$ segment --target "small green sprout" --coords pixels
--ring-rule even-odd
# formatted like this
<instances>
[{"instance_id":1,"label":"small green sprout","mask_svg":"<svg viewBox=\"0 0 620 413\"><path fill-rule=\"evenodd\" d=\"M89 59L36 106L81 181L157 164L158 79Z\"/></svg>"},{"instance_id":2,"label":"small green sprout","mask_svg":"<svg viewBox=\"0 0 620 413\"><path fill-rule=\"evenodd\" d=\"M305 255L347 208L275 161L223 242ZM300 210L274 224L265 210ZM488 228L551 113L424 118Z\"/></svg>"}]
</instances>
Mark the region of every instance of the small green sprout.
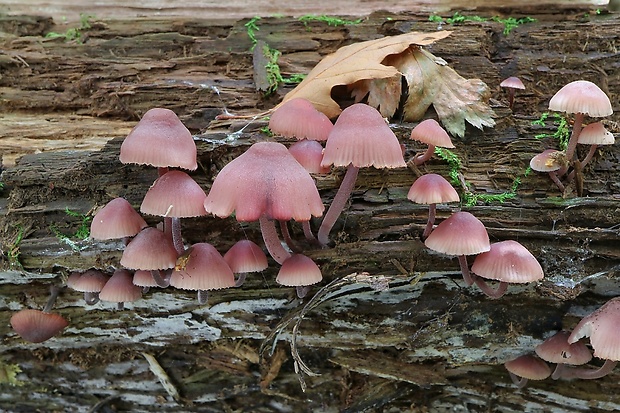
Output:
<instances>
[{"instance_id":1,"label":"small green sprout","mask_svg":"<svg viewBox=\"0 0 620 413\"><path fill-rule=\"evenodd\" d=\"M80 14L80 22L79 26L74 28L70 28L64 33L50 32L45 35L45 38L51 39L60 38L64 39L64 41L75 41L78 43L82 43L82 31L86 30L91 28L91 20L95 17L94 15Z\"/></svg>"},{"instance_id":2,"label":"small green sprout","mask_svg":"<svg viewBox=\"0 0 620 413\"><path fill-rule=\"evenodd\" d=\"M252 18L244 25L246 28L246 32L252 43L252 48L250 49L253 49L256 44L258 40L256 37L256 32L260 30L256 23L257 21L261 19L261 17L257 16L256 16Z\"/></svg>"},{"instance_id":3,"label":"small green sprout","mask_svg":"<svg viewBox=\"0 0 620 413\"><path fill-rule=\"evenodd\" d=\"M534 22L537 20L530 17L525 17L519 18L509 17L504 19L497 17L493 17L492 20L503 24L504 26L503 34L506 36L515 28L523 24Z\"/></svg>"},{"instance_id":4,"label":"small green sprout","mask_svg":"<svg viewBox=\"0 0 620 413\"><path fill-rule=\"evenodd\" d=\"M543 133L533 136L537 139L553 138L557 140L560 150L566 150L571 133L567 118L558 113L554 113L553 116L554 117L553 124L556 125L556 131L552 134ZM544 112L538 119L531 122L532 125L539 126L546 126L546 121L549 116L549 112Z\"/></svg>"},{"instance_id":5,"label":"small green sprout","mask_svg":"<svg viewBox=\"0 0 620 413\"><path fill-rule=\"evenodd\" d=\"M356 25L362 22L365 19L361 18L354 20L350 20L338 18L333 16L321 15L305 15L298 18L299 21L303 22L306 27L308 27L308 22L314 21L323 22L327 23L330 26L336 26Z\"/></svg>"},{"instance_id":6,"label":"small green sprout","mask_svg":"<svg viewBox=\"0 0 620 413\"><path fill-rule=\"evenodd\" d=\"M275 92L280 84L296 84L301 82L306 76L302 74L294 74L289 77L283 77L281 73L280 68L277 61L281 54L281 52L266 45L264 45L263 54L268 60L268 61L265 67L267 72L267 76L269 87L266 93L267 96Z\"/></svg>"},{"instance_id":7,"label":"small green sprout","mask_svg":"<svg viewBox=\"0 0 620 413\"><path fill-rule=\"evenodd\" d=\"M72 235L67 235L61 232L56 224L50 225L50 229L55 236L61 241L69 246L73 251L79 251L83 250L78 245L75 240L82 241L89 237L90 233L90 225L92 218L88 213L84 214L71 210L67 207L65 208L65 212L68 216L80 219L79 226Z\"/></svg>"},{"instance_id":8,"label":"small green sprout","mask_svg":"<svg viewBox=\"0 0 620 413\"><path fill-rule=\"evenodd\" d=\"M460 159L458 155L448 149L436 147L434 153L441 159L447 162L450 168L449 175L451 183L456 186L461 186L461 182L459 177L462 164Z\"/></svg>"}]
</instances>

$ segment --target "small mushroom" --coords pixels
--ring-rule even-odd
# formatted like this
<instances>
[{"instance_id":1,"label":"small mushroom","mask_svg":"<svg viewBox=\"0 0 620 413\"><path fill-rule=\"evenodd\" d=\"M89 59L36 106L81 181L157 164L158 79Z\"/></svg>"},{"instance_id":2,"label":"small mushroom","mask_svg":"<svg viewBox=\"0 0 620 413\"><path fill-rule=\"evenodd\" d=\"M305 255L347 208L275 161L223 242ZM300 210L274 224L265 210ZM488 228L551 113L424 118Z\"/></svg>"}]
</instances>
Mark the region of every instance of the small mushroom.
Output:
<instances>
[{"instance_id":1,"label":"small mushroom","mask_svg":"<svg viewBox=\"0 0 620 413\"><path fill-rule=\"evenodd\" d=\"M418 124L411 132L410 139L419 141L428 145L427 149L423 154L415 156L413 160L415 165L421 165L430 159L434 153L435 147L450 148L455 148L448 134L435 119L426 119Z\"/></svg>"},{"instance_id":2,"label":"small mushroom","mask_svg":"<svg viewBox=\"0 0 620 413\"><path fill-rule=\"evenodd\" d=\"M586 345L580 341L570 344L568 342L568 337L572 334L568 331L560 331L555 334L544 341L535 348L536 354L542 359L548 362L557 364L551 376L552 379L556 380L560 378L566 378L570 375L567 366L571 365L575 366L587 363L592 359L592 354Z\"/></svg>"},{"instance_id":3,"label":"small mushroom","mask_svg":"<svg viewBox=\"0 0 620 413\"><path fill-rule=\"evenodd\" d=\"M11 316L10 323L16 333L25 340L34 343L39 343L47 340L59 333L70 324L60 315L55 313L51 313L53 306L60 291L58 286L53 285L50 289L51 294L43 310L29 309L20 310Z\"/></svg>"},{"instance_id":4,"label":"small mushroom","mask_svg":"<svg viewBox=\"0 0 620 413\"><path fill-rule=\"evenodd\" d=\"M429 205L429 214L426 226L421 239L426 239L430 234L435 220L436 208L436 204L440 203L455 202L459 202L460 198L457 192L447 180L440 175L431 173L422 176L416 179L410 188L407 196L409 200L416 203Z\"/></svg>"},{"instance_id":5,"label":"small mushroom","mask_svg":"<svg viewBox=\"0 0 620 413\"><path fill-rule=\"evenodd\" d=\"M512 381L519 388L524 388L527 384L528 380L543 380L547 378L551 375L551 369L546 362L533 355L527 354L518 357L505 363L504 366L508 371Z\"/></svg>"},{"instance_id":6,"label":"small mushroom","mask_svg":"<svg viewBox=\"0 0 620 413\"><path fill-rule=\"evenodd\" d=\"M235 283L235 288L240 286L244 283L247 273L263 271L268 267L267 257L261 248L255 243L249 240L240 240L233 245L223 256L224 259L234 273L239 275Z\"/></svg>"},{"instance_id":7,"label":"small mushroom","mask_svg":"<svg viewBox=\"0 0 620 413\"><path fill-rule=\"evenodd\" d=\"M509 106L511 110L513 109L514 99L515 94L516 90L524 90L525 87L522 81L517 77L510 77L505 79L500 83L500 87L507 89Z\"/></svg>"},{"instance_id":8,"label":"small mushroom","mask_svg":"<svg viewBox=\"0 0 620 413\"><path fill-rule=\"evenodd\" d=\"M276 280L279 284L287 286L292 286L296 287L298 298L304 298L307 294L311 285L318 283L322 280L322 272L314 261L305 255L297 254L292 254L282 265L278 273Z\"/></svg>"},{"instance_id":9,"label":"small mushroom","mask_svg":"<svg viewBox=\"0 0 620 413\"><path fill-rule=\"evenodd\" d=\"M312 103L306 99L302 98L294 98L279 104L272 114L269 121L269 128L276 134L287 137L294 137L300 140L305 139L317 141L326 141L333 125L327 116L316 109Z\"/></svg>"},{"instance_id":10,"label":"small mushroom","mask_svg":"<svg viewBox=\"0 0 620 413\"><path fill-rule=\"evenodd\" d=\"M118 310L123 310L125 302L132 302L141 298L142 294L142 288L133 284L133 276L127 269L117 269L106 283L99 294L99 297L102 301L113 302L117 303Z\"/></svg>"}]
</instances>

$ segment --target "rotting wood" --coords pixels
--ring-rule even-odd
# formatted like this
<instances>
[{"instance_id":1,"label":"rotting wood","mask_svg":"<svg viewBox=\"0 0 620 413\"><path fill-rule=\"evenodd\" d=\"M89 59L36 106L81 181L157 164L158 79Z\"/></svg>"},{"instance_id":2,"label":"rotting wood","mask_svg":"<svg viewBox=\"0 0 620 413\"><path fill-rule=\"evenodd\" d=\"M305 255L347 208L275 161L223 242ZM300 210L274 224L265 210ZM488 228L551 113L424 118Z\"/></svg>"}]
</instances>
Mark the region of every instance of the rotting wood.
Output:
<instances>
[{"instance_id":1,"label":"rotting wood","mask_svg":"<svg viewBox=\"0 0 620 413\"><path fill-rule=\"evenodd\" d=\"M306 378L307 392L302 395L290 356L269 378L268 388L261 388L261 369L271 365L268 352L259 355L259 348L280 321L298 310L293 291L275 285L275 267L248 280L242 288L213 293L208 306L196 306L194 294L178 291L153 291L121 313L104 303L86 308L80 295L64 290L56 307L72 324L62 335L41 345L25 344L8 329L9 314L21 307L42 307L50 284L75 269L116 266L121 244L81 242L76 251L53 236L50 225L70 235L80 223L65 214L65 208L84 213L120 194L137 206L157 174L148 168L121 165L117 159L121 138L147 108L160 105L176 109L197 136L200 166L192 175L205 190L221 167L260 138L261 120L231 137L244 123L208 122L224 109L250 114L275 102L261 100L251 83L252 59L242 22L144 21L134 24L106 20L94 28L83 46L28 37L4 38L3 47L29 64L11 60L2 74L2 108L11 119L28 112L32 131L49 129L51 112L71 138L103 136L108 125L111 139L99 150L48 152L28 155L3 173L4 189L0 217L4 251L21 224L27 236L19 245L24 270L2 272L0 363L20 365L22 387L1 386L0 408L10 411L83 411L102 402L123 411L276 411L280 405L293 411L425 410L522 411L524 405L543 411L598 412L620 409L618 372L598 381L540 382L515 391L500 363L533 348L550 331L574 326L579 318L620 291L616 281L620 260L617 220L620 152L616 146L600 150L585 176L586 198L561 198L545 175L523 177L516 200L467 208L487 225L492 240L517 239L529 248L542 262L548 279L534 288L512 286L501 300L488 300L474 289L463 287L456 261L428 251L418 238L426 219L426 208L408 202L405 194L415 174L411 170L362 172L351 204L338 228L336 248L307 251L321 266L328 282L356 271L393 277L389 290L379 292L361 284L343 286L336 297L311 310L300 323L298 341L299 357L320 376ZM619 80L614 48L620 33L614 16L584 18L583 11L560 18L547 16L502 38L497 23L470 23L457 27L450 40L433 45L433 53L445 59L465 77L479 76L495 89L497 127L482 132L471 129L455 149L464 163L463 175L477 193L503 193L523 171L532 155L553 142L533 139L542 129L532 125L554 91L577 75L605 86L613 102L618 102ZM346 43L415 29L435 30L424 16L375 14L361 25L343 29L312 23L309 31L293 19L263 19L261 32L269 44L283 52L280 64L288 73L307 72L322 55ZM223 251L240 237L260 240L256 224L240 225L231 219L200 218L183 222L187 242L208 241ZM496 85L509 69L535 86L517 97L514 116L499 102L504 99ZM181 407L165 395L140 352L153 353L189 404ZM334 193L342 173L338 171L316 180L326 203ZM412 125L394 124L410 158L420 147L406 139ZM279 335L274 358L289 354L290 328ZM421 170L447 174L448 166L436 158ZM447 217L453 206L438 210L439 219ZM138 41L159 49L140 49ZM72 130L72 116L80 116Z\"/></svg>"}]
</instances>

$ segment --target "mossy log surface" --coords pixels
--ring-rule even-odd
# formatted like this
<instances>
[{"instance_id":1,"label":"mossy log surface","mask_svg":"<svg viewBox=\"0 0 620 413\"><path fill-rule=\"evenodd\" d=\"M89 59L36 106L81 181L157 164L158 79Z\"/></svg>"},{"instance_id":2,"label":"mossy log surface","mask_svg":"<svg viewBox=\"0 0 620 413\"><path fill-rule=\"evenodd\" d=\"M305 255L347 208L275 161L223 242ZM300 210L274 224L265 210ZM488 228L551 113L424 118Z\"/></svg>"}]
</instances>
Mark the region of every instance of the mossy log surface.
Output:
<instances>
[{"instance_id":1,"label":"mossy log surface","mask_svg":"<svg viewBox=\"0 0 620 413\"><path fill-rule=\"evenodd\" d=\"M206 191L222 166L265 137L259 130L266 122L214 121L220 113L251 114L273 107L291 87L283 86L268 99L254 89L251 44L243 20L96 20L82 33L81 42L44 39L42 35L55 29L52 20L30 16L3 17L0 56L0 145L5 163L0 218L3 254L0 305L0 410L14 412L48 411L215 412L341 411L598 412L620 410L619 372L598 380L540 381L516 390L501 363L529 351L556 330L573 328L580 318L619 293L620 246L618 216L620 209L620 152L618 145L602 148L584 172L583 196L578 197L571 186L563 199L546 175L524 174L531 156L558 143L551 139L535 139L534 134L555 132L551 117L544 127L531 125L546 109L550 97L563 85L578 78L594 81L607 93L618 112L620 81L618 54L620 30L617 15L584 15L589 10L565 8L559 15L547 9L482 10L481 15L530 16L538 19L505 35L499 22L476 22L450 27L452 35L430 48L466 78L479 77L491 87L497 126L483 131L468 127L465 139L455 140L463 178L473 194L499 194L510 190L516 178L520 178L515 197L502 202L439 206L438 221L459 208L473 213L486 225L492 242L515 238L540 260L547 278L536 285L510 286L506 296L494 301L463 284L456 260L429 251L419 238L426 221L426 208L408 201L405 194L416 176L427 171L448 175L449 165L436 158L418 170L361 171L351 203L334 228L335 248L317 249L299 242L321 267L325 279L311 294L334 281L325 299L303 316L295 344L300 357L317 376L303 375L307 389L303 393L290 348L294 322L305 302L294 299L294 291L275 284L276 265L249 279L243 287L211 293L208 305L197 305L194 293L172 289L152 290L120 312L106 302L87 307L79 294L63 289L54 309L71 321L63 334L41 344L27 344L11 330L8 320L17 309L43 307L51 284L61 284L69 272L94 267L109 270L119 265L122 244L60 239L57 234L73 235L82 219L67 215L66 209L84 214L120 195L137 207L158 172L145 167L123 165L117 160L122 139L145 111L158 106L173 109L196 136L200 168L191 174ZM256 36L282 53L279 62L283 75L306 73L325 55L346 44L415 30L432 31L438 28L423 15L375 13L356 26L335 27L319 22L304 23L287 18L261 18ZM223 252L240 238L261 241L258 225L205 217L182 221L186 243L210 242ZM528 88L517 96L513 114L507 107L499 81L509 75L520 75ZM328 205L344 172L336 170L315 180ZM181 395L175 398L165 390L142 353L154 356ZM387 277L390 288L338 281L353 272ZM407 139L413 124L392 121L409 158L423 148ZM12 387L5 377L14 364L21 369ZM616 113L604 122L617 135L619 118ZM302 230L293 222L291 231L297 240ZM282 327L274 345L273 332Z\"/></svg>"}]
</instances>

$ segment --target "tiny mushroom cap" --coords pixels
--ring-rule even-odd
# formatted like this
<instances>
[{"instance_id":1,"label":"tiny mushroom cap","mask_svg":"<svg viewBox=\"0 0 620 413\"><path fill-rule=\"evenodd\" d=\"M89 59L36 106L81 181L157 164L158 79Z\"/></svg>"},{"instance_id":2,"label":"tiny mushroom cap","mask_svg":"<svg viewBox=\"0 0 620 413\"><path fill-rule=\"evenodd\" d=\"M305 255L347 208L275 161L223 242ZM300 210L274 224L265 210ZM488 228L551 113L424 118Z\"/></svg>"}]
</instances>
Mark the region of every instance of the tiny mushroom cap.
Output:
<instances>
[{"instance_id":1,"label":"tiny mushroom cap","mask_svg":"<svg viewBox=\"0 0 620 413\"><path fill-rule=\"evenodd\" d=\"M303 98L295 98L284 102L278 106L271 116L269 122L269 128L275 133L287 137L295 137L300 140L305 138L310 140L325 141L333 127L333 125L327 116L315 108L311 102Z\"/></svg>"},{"instance_id":2,"label":"tiny mushroom cap","mask_svg":"<svg viewBox=\"0 0 620 413\"><path fill-rule=\"evenodd\" d=\"M67 281L67 286L75 291L89 293L96 293L100 292L110 277L99 270L91 269L82 274L76 273L71 274Z\"/></svg>"},{"instance_id":3,"label":"tiny mushroom cap","mask_svg":"<svg viewBox=\"0 0 620 413\"><path fill-rule=\"evenodd\" d=\"M440 175L432 173L422 175L422 176L416 179L410 188L407 196L410 201L421 204L433 204L451 202L456 202L460 201L460 197L453 187L445 178Z\"/></svg>"},{"instance_id":4,"label":"tiny mushroom cap","mask_svg":"<svg viewBox=\"0 0 620 413\"><path fill-rule=\"evenodd\" d=\"M156 270L174 268L177 258L177 252L171 240L161 231L152 227L147 227L140 232L136 236L127 246L123 252L120 263L126 268L137 270Z\"/></svg>"},{"instance_id":5,"label":"tiny mushroom cap","mask_svg":"<svg viewBox=\"0 0 620 413\"><path fill-rule=\"evenodd\" d=\"M324 166L320 166L323 158L323 148L319 142L312 140L308 140L304 139L293 144L289 147L289 151L293 156L309 173L322 174L328 173L331 168Z\"/></svg>"},{"instance_id":6,"label":"tiny mushroom cap","mask_svg":"<svg viewBox=\"0 0 620 413\"><path fill-rule=\"evenodd\" d=\"M500 87L515 89L525 89L525 87L522 81L517 77L509 77L505 79L500 83Z\"/></svg>"},{"instance_id":7,"label":"tiny mushroom cap","mask_svg":"<svg viewBox=\"0 0 620 413\"><path fill-rule=\"evenodd\" d=\"M551 149L547 149L541 153L534 156L530 161L530 166L534 171L543 172L552 172L556 171L560 169L564 166L565 162L564 152L556 150Z\"/></svg>"},{"instance_id":8,"label":"tiny mushroom cap","mask_svg":"<svg viewBox=\"0 0 620 413\"><path fill-rule=\"evenodd\" d=\"M146 164L161 168L172 167L178 167L194 171L197 167L197 160L196 147L192 135L173 111L162 108L153 108L146 112L142 118L121 144L120 161L126 163Z\"/></svg>"},{"instance_id":9,"label":"tiny mushroom cap","mask_svg":"<svg viewBox=\"0 0 620 413\"><path fill-rule=\"evenodd\" d=\"M547 378L551 375L551 369L547 363L536 356L527 354L506 362L504 365L511 375L511 377L515 383L522 387L527 383L527 380L543 380ZM518 383L517 378L526 379Z\"/></svg>"},{"instance_id":10,"label":"tiny mushroom cap","mask_svg":"<svg viewBox=\"0 0 620 413\"><path fill-rule=\"evenodd\" d=\"M188 249L188 255L184 257L183 262L178 262L176 267L171 276L170 281L170 285L177 288L188 290L203 290L201 291L220 289L232 287L235 285L234 274L220 253L211 244L205 243L197 243Z\"/></svg>"},{"instance_id":11,"label":"tiny mushroom cap","mask_svg":"<svg viewBox=\"0 0 620 413\"><path fill-rule=\"evenodd\" d=\"M592 355L585 343L578 341L569 345L568 338L571 333L568 331L560 331L550 337L537 346L535 349L536 354L542 359L551 363L560 364L581 365L587 363L592 359Z\"/></svg>"},{"instance_id":12,"label":"tiny mushroom cap","mask_svg":"<svg viewBox=\"0 0 620 413\"><path fill-rule=\"evenodd\" d=\"M610 145L615 143L615 139L613 134L607 130L601 122L596 122L588 125L584 127L581 131L578 138L578 143L586 145Z\"/></svg>"},{"instance_id":13,"label":"tiny mushroom cap","mask_svg":"<svg viewBox=\"0 0 620 413\"><path fill-rule=\"evenodd\" d=\"M204 203L206 211L220 217L227 217L235 211L235 216L238 221L255 221L265 215L268 219L307 221L313 216L317 217L322 215L324 206L312 177L295 159L284 145L274 142L260 142L254 144L244 153L225 166L218 174Z\"/></svg>"},{"instance_id":14,"label":"tiny mushroom cap","mask_svg":"<svg viewBox=\"0 0 620 413\"><path fill-rule=\"evenodd\" d=\"M455 148L448 134L435 119L426 119L418 124L411 132L410 139L416 140L429 145L446 148Z\"/></svg>"},{"instance_id":15,"label":"tiny mushroom cap","mask_svg":"<svg viewBox=\"0 0 620 413\"><path fill-rule=\"evenodd\" d=\"M153 276L151 271L143 270L138 270L134 273L132 282L135 286L144 287L159 287Z\"/></svg>"},{"instance_id":16,"label":"tiny mushroom cap","mask_svg":"<svg viewBox=\"0 0 620 413\"><path fill-rule=\"evenodd\" d=\"M39 310L29 309L25 309L13 314L10 320L10 324L17 334L25 340L34 343L39 343L45 341L54 336L67 327L69 323L63 317L58 314L44 312Z\"/></svg>"},{"instance_id":17,"label":"tiny mushroom cap","mask_svg":"<svg viewBox=\"0 0 620 413\"><path fill-rule=\"evenodd\" d=\"M99 294L99 298L103 301L114 302L118 303L135 301L141 298L142 294L142 290L140 287L133 284L133 276L128 270L122 269L117 269L105 285Z\"/></svg>"},{"instance_id":18,"label":"tiny mushroom cap","mask_svg":"<svg viewBox=\"0 0 620 413\"><path fill-rule=\"evenodd\" d=\"M158 178L148 190L141 205L140 212L148 214L166 217L193 217L205 215L204 202L206 198L206 194L198 184L187 173L176 170L172 170L167 172Z\"/></svg>"},{"instance_id":19,"label":"tiny mushroom cap","mask_svg":"<svg viewBox=\"0 0 620 413\"><path fill-rule=\"evenodd\" d=\"M318 283L322 280L322 274L319 268L313 260L306 256L301 254L294 254L286 260L284 262L278 273L276 280L279 284L287 286L306 286Z\"/></svg>"},{"instance_id":20,"label":"tiny mushroom cap","mask_svg":"<svg viewBox=\"0 0 620 413\"><path fill-rule=\"evenodd\" d=\"M366 104L358 103L350 106L343 110L329 135L324 152L321 166L347 166L351 164L356 167L394 168L407 167L403 158L402 149L398 140L379 112L374 108Z\"/></svg>"},{"instance_id":21,"label":"tiny mushroom cap","mask_svg":"<svg viewBox=\"0 0 620 413\"><path fill-rule=\"evenodd\" d=\"M488 251L490 250L490 244L489 237L484 224L469 212L460 211L453 214L438 225L425 241L425 245L432 250L449 255L473 255Z\"/></svg>"},{"instance_id":22,"label":"tiny mushroom cap","mask_svg":"<svg viewBox=\"0 0 620 413\"><path fill-rule=\"evenodd\" d=\"M237 242L225 253L223 257L226 262L234 273L245 273L262 271L268 267L267 257L261 248L255 243L246 239Z\"/></svg>"},{"instance_id":23,"label":"tiny mushroom cap","mask_svg":"<svg viewBox=\"0 0 620 413\"><path fill-rule=\"evenodd\" d=\"M148 225L145 221L135 210L128 201L123 198L119 197L110 201L100 210L96 214L92 220L90 231L91 238L101 240L122 238L135 236L140 230Z\"/></svg>"},{"instance_id":24,"label":"tiny mushroom cap","mask_svg":"<svg viewBox=\"0 0 620 413\"><path fill-rule=\"evenodd\" d=\"M489 251L481 253L476 257L470 270L481 277L511 283L526 283L536 281L542 279L544 275L542 267L535 257L522 245L516 241L511 240L507 240L491 244Z\"/></svg>"},{"instance_id":25,"label":"tiny mushroom cap","mask_svg":"<svg viewBox=\"0 0 620 413\"><path fill-rule=\"evenodd\" d=\"M616 297L611 299L601 307L581 320L574 329L568 339L568 343L574 343L583 337L590 337L590 342L594 352L594 356L604 359L614 361L620 361L620 327L620 297Z\"/></svg>"},{"instance_id":26,"label":"tiny mushroom cap","mask_svg":"<svg viewBox=\"0 0 620 413\"><path fill-rule=\"evenodd\" d=\"M570 113L580 113L588 115L592 117L603 117L611 115L613 111L611 103L607 95L595 84L589 81L583 80L578 80L567 84L558 91L551 99L549 103L549 109L556 111Z\"/></svg>"}]
</instances>

